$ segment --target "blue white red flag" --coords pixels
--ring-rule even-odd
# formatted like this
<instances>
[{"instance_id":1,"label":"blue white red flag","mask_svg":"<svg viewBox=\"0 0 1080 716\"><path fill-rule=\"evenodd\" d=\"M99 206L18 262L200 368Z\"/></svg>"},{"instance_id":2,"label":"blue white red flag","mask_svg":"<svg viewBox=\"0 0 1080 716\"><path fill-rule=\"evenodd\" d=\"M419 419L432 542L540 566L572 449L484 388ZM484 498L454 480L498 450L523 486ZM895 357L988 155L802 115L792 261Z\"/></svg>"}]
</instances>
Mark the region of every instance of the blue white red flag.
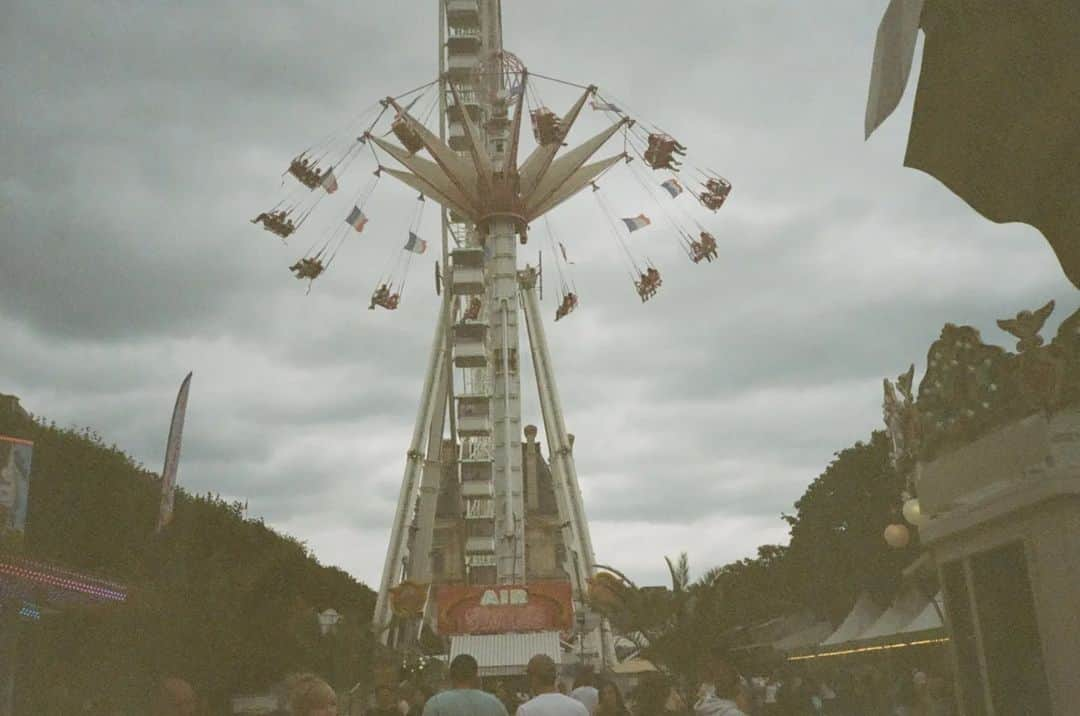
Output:
<instances>
[{"instance_id":1,"label":"blue white red flag","mask_svg":"<svg viewBox=\"0 0 1080 716\"><path fill-rule=\"evenodd\" d=\"M630 232L634 232L651 224L651 220L643 214L639 214L638 216L629 218L623 218L621 219L627 227Z\"/></svg>"},{"instance_id":2,"label":"blue white red flag","mask_svg":"<svg viewBox=\"0 0 1080 716\"><path fill-rule=\"evenodd\" d=\"M408 240L404 247L404 249L417 254L423 254L427 248L427 242L416 235L415 233L410 231Z\"/></svg>"},{"instance_id":3,"label":"blue white red flag","mask_svg":"<svg viewBox=\"0 0 1080 716\"><path fill-rule=\"evenodd\" d=\"M671 178L661 183L661 187L665 189L670 194L673 199L683 192L683 187L675 178Z\"/></svg>"},{"instance_id":4,"label":"blue white red flag","mask_svg":"<svg viewBox=\"0 0 1080 716\"><path fill-rule=\"evenodd\" d=\"M357 232L361 232L368 221L367 217L359 207L354 206L345 220L345 222L354 228Z\"/></svg>"},{"instance_id":5,"label":"blue white red flag","mask_svg":"<svg viewBox=\"0 0 1080 716\"><path fill-rule=\"evenodd\" d=\"M325 189L328 194L334 193L338 188L338 183L332 169L329 169L319 184Z\"/></svg>"}]
</instances>

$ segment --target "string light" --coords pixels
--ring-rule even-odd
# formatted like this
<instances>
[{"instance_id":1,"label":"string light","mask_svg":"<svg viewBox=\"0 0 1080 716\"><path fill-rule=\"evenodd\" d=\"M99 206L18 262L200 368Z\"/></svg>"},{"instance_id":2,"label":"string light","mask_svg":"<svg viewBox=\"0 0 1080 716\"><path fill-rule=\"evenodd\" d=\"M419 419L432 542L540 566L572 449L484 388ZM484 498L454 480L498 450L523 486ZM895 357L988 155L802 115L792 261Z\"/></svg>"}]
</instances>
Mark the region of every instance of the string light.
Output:
<instances>
[{"instance_id":1,"label":"string light","mask_svg":"<svg viewBox=\"0 0 1080 716\"><path fill-rule=\"evenodd\" d=\"M92 583L60 575L73 574L59 570L52 572L45 572L9 563L0 563L0 573L31 581L112 601L125 601L127 597L125 592L99 585L102 583Z\"/></svg>"},{"instance_id":2,"label":"string light","mask_svg":"<svg viewBox=\"0 0 1080 716\"><path fill-rule=\"evenodd\" d=\"M19 612L20 616L36 621L41 620L41 611L34 605L29 603L25 603Z\"/></svg>"},{"instance_id":3,"label":"string light","mask_svg":"<svg viewBox=\"0 0 1080 716\"><path fill-rule=\"evenodd\" d=\"M793 657L789 657L787 661L795 661L860 653L875 651L888 650L916 646L945 643L951 640L947 637L942 638L922 640L895 644L872 646L801 656Z\"/></svg>"}]
</instances>

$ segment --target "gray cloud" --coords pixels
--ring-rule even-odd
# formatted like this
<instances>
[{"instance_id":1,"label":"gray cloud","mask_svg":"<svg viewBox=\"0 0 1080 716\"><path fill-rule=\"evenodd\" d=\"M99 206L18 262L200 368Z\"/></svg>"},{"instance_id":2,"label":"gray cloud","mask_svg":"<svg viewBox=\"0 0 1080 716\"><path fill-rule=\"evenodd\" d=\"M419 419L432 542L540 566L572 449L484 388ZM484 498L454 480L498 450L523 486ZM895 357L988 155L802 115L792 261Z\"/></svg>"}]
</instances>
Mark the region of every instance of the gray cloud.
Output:
<instances>
[{"instance_id":1,"label":"gray cloud","mask_svg":"<svg viewBox=\"0 0 1080 716\"><path fill-rule=\"evenodd\" d=\"M279 175L290 157L331 130L358 127L357 116L378 99L434 78L435 3L258 5L227 4L56 6L10 2L0 32L0 150L7 160L0 172L0 391L19 394L28 408L67 424L89 424L155 470L160 463L174 389L187 369L196 371L180 480L189 490L248 500L251 513L309 542L325 562L341 565L370 584L378 578L437 310L430 254L414 261L404 302L395 314L367 311L367 296L404 237L416 197L384 180L371 201L369 229L346 242L332 270L307 295L285 268L344 213L373 165L363 156L288 248L247 222L281 195ZM681 255L665 216L624 169L603 180L604 193L618 212L651 214L657 223L631 240L632 250L657 262L666 281L655 301L638 303L608 227L589 194L574 198L550 222L569 252L582 307L566 321L550 322L559 283L545 229L536 224L522 261L545 252L547 329L599 555L646 582L664 581L662 556L690 547L695 569L706 569L786 537L779 518L838 451L880 424L880 378L918 364L945 321L977 325L987 341L1011 346L993 320L1056 297L1059 305L1050 330L1080 304L1041 236L1027 226L988 223L929 176L901 167L912 96L868 143L860 135L872 44L884 4L836 0L805 6L782 2L679 3L658 14L656 3L552 2L506 4L504 39L536 72L599 86L689 144L694 159L729 175L736 188L718 215L693 214L720 238L720 262L695 267ZM538 81L543 100L557 109L574 100L577 89ZM540 421L531 376L523 374L527 423ZM429 207L420 233L436 235L436 213ZM580 137L602 126L600 117L584 117Z\"/></svg>"}]
</instances>

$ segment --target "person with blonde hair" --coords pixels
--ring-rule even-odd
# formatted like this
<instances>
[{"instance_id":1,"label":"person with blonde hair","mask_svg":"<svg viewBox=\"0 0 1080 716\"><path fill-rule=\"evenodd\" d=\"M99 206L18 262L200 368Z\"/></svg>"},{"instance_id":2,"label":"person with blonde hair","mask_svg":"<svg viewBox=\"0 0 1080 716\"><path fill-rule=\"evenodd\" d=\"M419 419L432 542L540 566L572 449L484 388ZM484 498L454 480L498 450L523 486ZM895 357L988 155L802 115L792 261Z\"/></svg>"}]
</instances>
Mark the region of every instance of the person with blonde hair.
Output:
<instances>
[{"instance_id":1,"label":"person with blonde hair","mask_svg":"<svg viewBox=\"0 0 1080 716\"><path fill-rule=\"evenodd\" d=\"M289 713L293 716L337 716L337 697L333 688L323 679L312 673L306 673L292 676L287 680L288 692L288 701Z\"/></svg>"},{"instance_id":2,"label":"person with blonde hair","mask_svg":"<svg viewBox=\"0 0 1080 716\"><path fill-rule=\"evenodd\" d=\"M194 716L197 712L199 703L196 693L190 684L183 679L176 677L166 677L159 682L155 696L152 713L156 716Z\"/></svg>"}]
</instances>

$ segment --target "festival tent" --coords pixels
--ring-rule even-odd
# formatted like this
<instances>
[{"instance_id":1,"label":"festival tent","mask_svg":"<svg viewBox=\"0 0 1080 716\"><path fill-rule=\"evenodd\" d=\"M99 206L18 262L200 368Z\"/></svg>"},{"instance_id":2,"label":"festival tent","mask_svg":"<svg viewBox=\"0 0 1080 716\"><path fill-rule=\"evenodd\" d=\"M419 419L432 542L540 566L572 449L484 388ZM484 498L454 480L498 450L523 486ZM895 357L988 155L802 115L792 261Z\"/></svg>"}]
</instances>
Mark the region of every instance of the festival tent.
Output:
<instances>
[{"instance_id":1,"label":"festival tent","mask_svg":"<svg viewBox=\"0 0 1080 716\"><path fill-rule=\"evenodd\" d=\"M929 600L914 587L907 587L900 592L889 609L884 612L872 625L858 635L855 640L862 642L888 638L898 634L919 616L927 605Z\"/></svg>"},{"instance_id":2,"label":"festival tent","mask_svg":"<svg viewBox=\"0 0 1080 716\"><path fill-rule=\"evenodd\" d=\"M942 615L944 612L943 595L940 591L932 601L928 602L926 606L918 616L902 630L901 634L912 634L922 632L938 631L944 628L944 624L942 620Z\"/></svg>"},{"instance_id":3,"label":"festival tent","mask_svg":"<svg viewBox=\"0 0 1080 716\"><path fill-rule=\"evenodd\" d=\"M821 643L822 647L845 643L852 640L875 623L885 611L865 592L860 594L849 614L835 631Z\"/></svg>"},{"instance_id":4,"label":"festival tent","mask_svg":"<svg viewBox=\"0 0 1080 716\"><path fill-rule=\"evenodd\" d=\"M785 637L773 643L772 647L776 652L787 653L797 650L818 645L833 632L833 625L828 621L820 621Z\"/></svg>"},{"instance_id":5,"label":"festival tent","mask_svg":"<svg viewBox=\"0 0 1080 716\"><path fill-rule=\"evenodd\" d=\"M1032 2L967 2L963 0L891 0L878 29L865 116L866 138L897 108L908 81L920 28L925 37L904 165L929 173L985 217L997 223L1024 222L1043 232L1069 279L1080 288L1080 172L1080 122L1080 4L1073 0L1036 0Z\"/></svg>"}]
</instances>

